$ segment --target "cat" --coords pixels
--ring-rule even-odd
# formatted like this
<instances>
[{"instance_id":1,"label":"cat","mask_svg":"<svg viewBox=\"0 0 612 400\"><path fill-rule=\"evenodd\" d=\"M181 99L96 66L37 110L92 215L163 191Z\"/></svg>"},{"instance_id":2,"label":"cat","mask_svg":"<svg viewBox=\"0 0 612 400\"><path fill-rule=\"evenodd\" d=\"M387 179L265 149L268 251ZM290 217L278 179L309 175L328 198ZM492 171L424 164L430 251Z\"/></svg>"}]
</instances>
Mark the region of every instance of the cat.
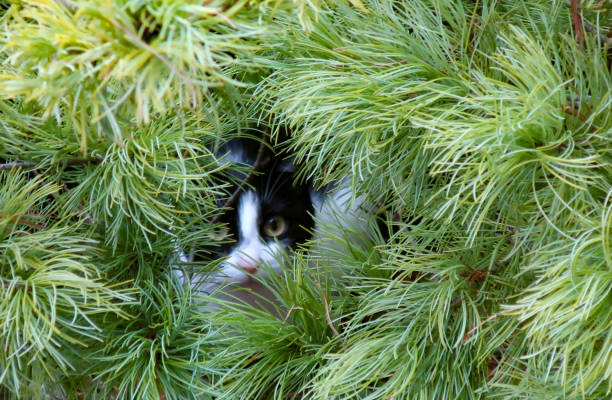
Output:
<instances>
[{"instance_id":1,"label":"cat","mask_svg":"<svg viewBox=\"0 0 612 400\"><path fill-rule=\"evenodd\" d=\"M227 206L215 221L223 224L212 239L220 244L212 249L213 258L222 258L219 270L213 274L191 274L190 281L194 293L207 295L213 293L217 298L238 301L270 309L274 301L273 296L263 282L269 273L280 274L282 269L281 256L312 237L315 210L319 208L324 194L314 189L312 183L295 180L296 167L285 152L275 153L267 145L253 139L237 138L226 143L218 151L219 160L228 165L228 171L237 178L238 184L229 191L233 194L229 206L224 198L220 203L220 207ZM186 263L199 261L195 253L188 256L183 252L179 252L179 261ZM179 278L186 280L182 270L178 270Z\"/></svg>"}]
</instances>

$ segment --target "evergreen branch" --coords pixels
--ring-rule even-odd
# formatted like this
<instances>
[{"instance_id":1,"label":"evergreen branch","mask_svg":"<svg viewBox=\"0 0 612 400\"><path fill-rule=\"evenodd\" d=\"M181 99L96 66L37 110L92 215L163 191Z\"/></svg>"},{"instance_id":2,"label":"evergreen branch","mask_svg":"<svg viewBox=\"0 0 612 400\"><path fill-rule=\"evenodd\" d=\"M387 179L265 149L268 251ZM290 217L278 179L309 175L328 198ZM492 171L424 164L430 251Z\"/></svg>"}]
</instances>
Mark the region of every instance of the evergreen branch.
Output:
<instances>
[{"instance_id":1,"label":"evergreen branch","mask_svg":"<svg viewBox=\"0 0 612 400\"><path fill-rule=\"evenodd\" d=\"M196 92L194 87L190 81L179 71L176 68L169 60L160 53L153 48L148 44L143 41L138 35L128 28L111 18L110 21L113 25L123 32L132 40L143 48L150 52L157 58L165 64L168 69L174 73L186 86L191 94L192 101L191 106L195 108L197 101Z\"/></svg>"},{"instance_id":2,"label":"evergreen branch","mask_svg":"<svg viewBox=\"0 0 612 400\"><path fill-rule=\"evenodd\" d=\"M0 7L0 96L0 159L0 331L0 397L37 398L72 397L178 399L282 399L295 396L316 400L363 399L513 399L610 398L612 309L609 305L612 228L611 95L609 11L602 2L367 0L219 1L23 0ZM359 215L328 224L318 223L312 243L282 257L282 273L270 273L264 282L275 302L273 313L229 302L214 310L195 310L194 290L181 286L168 265L178 246L207 252L220 210L217 201L223 195L224 208L235 208L238 196L267 162L263 146L252 166L246 165L235 192L220 184L216 174L225 167L210 151L230 133L250 125L252 116L292 128L291 138L281 144L292 148L301 173L320 184L346 182L348 200L358 200L367 222ZM79 154L80 145L94 166L61 169ZM221 260L200 263L203 282ZM133 292L116 290L129 282ZM193 111L180 116L183 106Z\"/></svg>"}]
</instances>

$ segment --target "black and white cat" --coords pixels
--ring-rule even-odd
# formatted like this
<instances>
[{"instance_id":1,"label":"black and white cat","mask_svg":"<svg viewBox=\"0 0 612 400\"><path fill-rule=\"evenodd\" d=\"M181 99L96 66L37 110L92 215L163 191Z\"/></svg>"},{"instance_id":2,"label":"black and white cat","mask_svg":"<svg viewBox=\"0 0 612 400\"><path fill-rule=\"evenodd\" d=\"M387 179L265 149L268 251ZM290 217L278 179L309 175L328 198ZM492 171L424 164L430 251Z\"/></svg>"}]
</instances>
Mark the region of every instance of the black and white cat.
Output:
<instances>
[{"instance_id":1,"label":"black and white cat","mask_svg":"<svg viewBox=\"0 0 612 400\"><path fill-rule=\"evenodd\" d=\"M218 298L239 299L253 306L272 296L262 282L269 273L281 273L281 253L289 250L311 238L314 225L313 216L321 204L322 194L316 191L309 182L301 183L295 181L294 173L296 169L292 161L283 154L276 154L266 146L252 139L234 139L221 147L218 153L223 163L230 163L229 172L245 183L231 189L233 201L217 220L225 225L215 238L220 244L212 250L218 258L224 258L218 271L212 275L190 274L190 281L193 291L200 294L211 294L222 285L224 291L215 293ZM180 252L179 261L188 263L194 261L194 256ZM185 281L184 270L176 270L180 277Z\"/></svg>"},{"instance_id":2,"label":"black and white cat","mask_svg":"<svg viewBox=\"0 0 612 400\"><path fill-rule=\"evenodd\" d=\"M291 160L283 159L283 155L276 155L266 147L262 147L259 143L246 139L234 139L221 148L220 153L226 155L224 160L228 162L252 167L258 163L253 172L248 176L238 172L233 172L240 178L248 181L243 190L238 193L234 207L224 213L220 220L227 228L226 234L233 242L219 249L219 255L228 257L222 264L221 274L232 282L241 282L248 281L255 275L265 273L260 267L266 263L278 272L279 268L277 254L285 249L292 248L310 238L313 226L314 205L319 196L309 183L296 183L294 177L295 168Z\"/></svg>"},{"instance_id":3,"label":"black and white cat","mask_svg":"<svg viewBox=\"0 0 612 400\"><path fill-rule=\"evenodd\" d=\"M222 163L229 163L228 171L242 183L231 189L233 193L231 204L219 204L227 207L217 220L225 225L215 238L220 244L212 250L221 261L219 270L212 274L188 273L185 268L179 268L175 271L184 282L188 280L194 294L211 295L218 299L243 302L256 307L273 311L275 301L272 294L264 283L269 273L280 274L282 270L282 255L312 238L317 240L318 248L314 252L320 262L328 263L322 248L334 253L346 251L352 244L361 243L372 221L373 215L363 211L361 198L354 199L347 179L332 189L317 191L310 182L300 182L295 179L296 167L286 153L276 153L252 139L234 139L221 147L218 153ZM188 256L182 251L178 251L180 264L187 265L198 259L193 251ZM200 309L216 309L216 302L209 299ZM345 244L337 242L341 237Z\"/></svg>"}]
</instances>

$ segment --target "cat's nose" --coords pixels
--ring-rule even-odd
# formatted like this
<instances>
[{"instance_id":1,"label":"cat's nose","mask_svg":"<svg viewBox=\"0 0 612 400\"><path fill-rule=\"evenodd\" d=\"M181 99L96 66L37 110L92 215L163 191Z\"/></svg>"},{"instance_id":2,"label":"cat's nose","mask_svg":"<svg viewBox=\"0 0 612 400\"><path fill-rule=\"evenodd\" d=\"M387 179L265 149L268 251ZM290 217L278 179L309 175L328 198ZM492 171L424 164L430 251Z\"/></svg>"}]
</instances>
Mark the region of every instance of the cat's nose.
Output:
<instances>
[{"instance_id":1,"label":"cat's nose","mask_svg":"<svg viewBox=\"0 0 612 400\"><path fill-rule=\"evenodd\" d=\"M237 267L241 269L250 274L255 274L257 271L257 266L252 262L244 260L240 260L237 264Z\"/></svg>"},{"instance_id":2,"label":"cat's nose","mask_svg":"<svg viewBox=\"0 0 612 400\"><path fill-rule=\"evenodd\" d=\"M252 266L246 266L242 267L243 270L250 274L255 274L257 272L257 268Z\"/></svg>"}]
</instances>

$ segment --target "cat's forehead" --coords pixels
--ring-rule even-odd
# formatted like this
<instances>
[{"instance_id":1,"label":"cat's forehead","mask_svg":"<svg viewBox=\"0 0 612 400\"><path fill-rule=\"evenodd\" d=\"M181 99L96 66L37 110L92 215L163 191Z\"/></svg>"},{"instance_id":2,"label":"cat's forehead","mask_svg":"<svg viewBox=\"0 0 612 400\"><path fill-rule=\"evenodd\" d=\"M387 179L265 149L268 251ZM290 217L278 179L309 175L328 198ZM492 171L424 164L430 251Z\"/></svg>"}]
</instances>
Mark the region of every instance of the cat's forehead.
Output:
<instances>
[{"instance_id":1,"label":"cat's forehead","mask_svg":"<svg viewBox=\"0 0 612 400\"><path fill-rule=\"evenodd\" d=\"M283 154L274 154L268 146L254 139L240 138L235 138L224 144L217 153L221 164L229 166L225 172L239 179L230 190L237 190L241 185L240 181L248 180L248 186L259 193L264 204L272 202L276 199L291 197L294 188L301 192L304 185L294 185L294 175L296 168L292 159Z\"/></svg>"},{"instance_id":2,"label":"cat's forehead","mask_svg":"<svg viewBox=\"0 0 612 400\"><path fill-rule=\"evenodd\" d=\"M291 174L296 173L296 168L293 159L285 154L276 154L265 144L254 139L236 138L224 144L217 153L222 164L249 166L253 167L256 163L260 164L256 167L263 169L259 172L269 172L274 171Z\"/></svg>"},{"instance_id":3,"label":"cat's forehead","mask_svg":"<svg viewBox=\"0 0 612 400\"><path fill-rule=\"evenodd\" d=\"M227 142L220 147L217 154L221 159L221 163L240 164L244 164L253 165L256 160L261 149L262 155L270 155L271 151L265 144L262 148L262 143L254 139L236 138Z\"/></svg>"},{"instance_id":4,"label":"cat's forehead","mask_svg":"<svg viewBox=\"0 0 612 400\"><path fill-rule=\"evenodd\" d=\"M230 164L226 171L238 179L229 189L230 194L240 191L227 213L234 214L234 218L240 218L238 207L244 198L250 198L256 195L258 211L264 216L276 213L289 215L307 213L312 211L312 207L310 195L310 185L297 183L294 178L295 167L291 159L287 159L285 154L275 155L270 148L253 139L238 138L225 143L219 150L219 155L223 163ZM242 183L246 180L247 184Z\"/></svg>"}]
</instances>

